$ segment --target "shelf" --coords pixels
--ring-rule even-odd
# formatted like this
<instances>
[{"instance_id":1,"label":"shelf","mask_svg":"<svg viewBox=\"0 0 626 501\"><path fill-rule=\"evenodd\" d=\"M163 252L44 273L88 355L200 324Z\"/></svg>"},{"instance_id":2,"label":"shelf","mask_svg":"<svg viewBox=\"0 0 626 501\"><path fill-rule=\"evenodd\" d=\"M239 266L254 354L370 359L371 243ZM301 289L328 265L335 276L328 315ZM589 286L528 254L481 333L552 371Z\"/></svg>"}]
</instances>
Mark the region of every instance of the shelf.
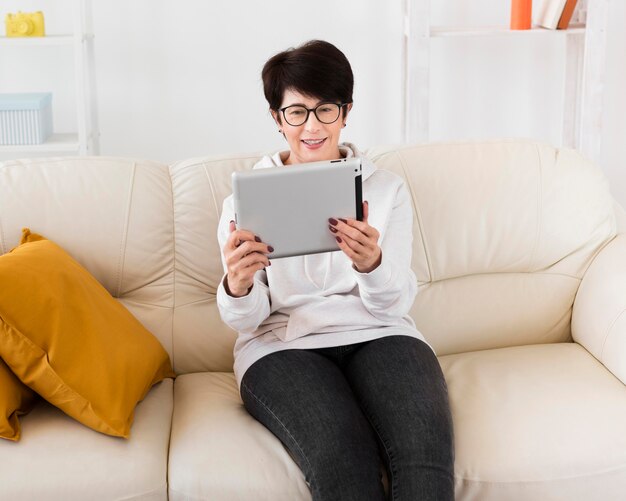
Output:
<instances>
[{"instance_id":1,"label":"shelf","mask_svg":"<svg viewBox=\"0 0 626 501\"><path fill-rule=\"evenodd\" d=\"M432 26L430 29L430 38L451 37L498 36L563 36L568 34L583 35L585 32L585 25L572 25L566 30L554 30L543 28L538 26L534 26L529 30L512 30L507 27L501 26L479 26L475 27L461 26Z\"/></svg>"},{"instance_id":2,"label":"shelf","mask_svg":"<svg viewBox=\"0 0 626 501\"><path fill-rule=\"evenodd\" d=\"M38 47L45 46L64 46L62 45L70 46L75 42L74 35L48 35L43 37L12 37L0 36L0 47L4 46L23 47L30 47L34 46ZM82 37L83 40L92 38L93 34L87 34Z\"/></svg>"},{"instance_id":3,"label":"shelf","mask_svg":"<svg viewBox=\"0 0 626 501\"><path fill-rule=\"evenodd\" d=\"M41 37L12 37L0 36L0 57L14 49L21 49L27 52L37 53L37 57L50 57L42 47L61 47L62 52L69 48L73 53L73 65L74 100L76 112L76 132L52 135L45 143L36 145L0 145L0 153L3 157L37 155L55 153L72 155L99 154L99 136L96 107L94 67L94 44L92 6L93 0L71 0L73 13L59 7L59 12L70 14L73 19L73 30L51 34ZM6 82L11 82L12 75L1 74L0 78L3 88ZM9 87L14 92L20 92L12 83ZM46 88L44 84L39 83L38 89ZM45 72L42 76L42 83L46 76ZM72 81L68 74L68 82Z\"/></svg>"},{"instance_id":4,"label":"shelf","mask_svg":"<svg viewBox=\"0 0 626 501\"><path fill-rule=\"evenodd\" d=\"M432 48L440 43L433 40L456 40L466 44L469 38L482 41L479 48L484 51L488 46L496 47L507 39L540 44L557 42L562 52L561 81L562 89L561 146L577 149L594 162L602 164L601 140L602 136L603 92L605 87L606 29L612 0L581 0L567 30L551 30L534 25L528 30L511 30L507 19L503 17L499 26L464 24L466 18L460 18L459 24L435 26L431 25L431 6L434 0L404 0L404 17L403 21L404 39L403 69L404 85L404 112L403 135L406 143L430 142L431 92L431 68L435 53ZM493 76L488 72L484 77L489 79Z\"/></svg>"},{"instance_id":5,"label":"shelf","mask_svg":"<svg viewBox=\"0 0 626 501\"><path fill-rule=\"evenodd\" d=\"M9 152L79 152L79 144L78 135L70 133L68 134L53 134L45 143L33 145L0 145L0 153Z\"/></svg>"}]
</instances>

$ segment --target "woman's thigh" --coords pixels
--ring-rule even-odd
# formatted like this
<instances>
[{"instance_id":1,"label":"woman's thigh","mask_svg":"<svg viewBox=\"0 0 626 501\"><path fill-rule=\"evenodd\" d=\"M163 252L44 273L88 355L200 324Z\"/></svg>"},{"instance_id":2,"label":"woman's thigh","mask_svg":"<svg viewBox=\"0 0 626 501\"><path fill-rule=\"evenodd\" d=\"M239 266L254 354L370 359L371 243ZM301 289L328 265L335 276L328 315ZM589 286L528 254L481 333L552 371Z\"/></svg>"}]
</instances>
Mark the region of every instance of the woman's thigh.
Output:
<instances>
[{"instance_id":1,"label":"woman's thigh","mask_svg":"<svg viewBox=\"0 0 626 501\"><path fill-rule=\"evenodd\" d=\"M266 356L256 362L246 371L241 383L241 396L248 412L279 438L289 450L303 472L308 483L314 500L338 499L345 500L371 500L384 499L384 491L380 478L381 463L376 437L355 399L351 389L341 371L334 362L322 355L308 350L284 350Z\"/></svg>"},{"instance_id":2,"label":"woman's thigh","mask_svg":"<svg viewBox=\"0 0 626 501\"><path fill-rule=\"evenodd\" d=\"M346 361L344 373L366 416L375 430L384 452L383 456L390 476L390 499L406 499L436 500L454 499L454 457L452 420L449 405L446 383L437 358L427 344L418 339L407 336L389 336L365 344Z\"/></svg>"}]
</instances>

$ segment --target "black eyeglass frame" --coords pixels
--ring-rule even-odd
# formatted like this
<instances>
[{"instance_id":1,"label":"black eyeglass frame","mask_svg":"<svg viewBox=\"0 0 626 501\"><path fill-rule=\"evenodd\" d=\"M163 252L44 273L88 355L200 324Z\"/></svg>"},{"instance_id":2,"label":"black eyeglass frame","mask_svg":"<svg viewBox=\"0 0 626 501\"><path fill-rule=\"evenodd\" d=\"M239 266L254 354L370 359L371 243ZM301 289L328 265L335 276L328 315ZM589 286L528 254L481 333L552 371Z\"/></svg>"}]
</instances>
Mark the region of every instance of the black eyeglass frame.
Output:
<instances>
[{"instance_id":1,"label":"black eyeglass frame","mask_svg":"<svg viewBox=\"0 0 626 501\"><path fill-rule=\"evenodd\" d=\"M327 102L323 102L319 104L314 108L309 109L302 105L296 104L287 106L279 109L278 111L282 113L284 119L287 124L294 127L299 127L307 122L311 112L313 112L317 120L321 123L328 125L334 123L338 120L341 115L341 111L343 107L353 103L338 103L329 101ZM339 112L336 118L331 122L325 122L320 119L317 113L317 109L320 107L328 104L332 104L339 107ZM297 107L305 109L307 113L305 118L303 122L297 125L291 124L287 119L285 115L285 110L292 107Z\"/></svg>"}]
</instances>

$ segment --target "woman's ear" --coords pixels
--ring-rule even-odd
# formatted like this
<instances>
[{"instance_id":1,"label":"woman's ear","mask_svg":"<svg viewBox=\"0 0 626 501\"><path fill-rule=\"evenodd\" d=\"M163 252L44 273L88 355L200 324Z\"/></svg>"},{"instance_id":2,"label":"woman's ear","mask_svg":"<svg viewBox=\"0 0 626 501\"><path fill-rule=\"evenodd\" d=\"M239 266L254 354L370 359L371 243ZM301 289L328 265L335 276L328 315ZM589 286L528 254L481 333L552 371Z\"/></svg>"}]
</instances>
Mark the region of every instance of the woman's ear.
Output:
<instances>
[{"instance_id":1,"label":"woman's ear","mask_svg":"<svg viewBox=\"0 0 626 501\"><path fill-rule=\"evenodd\" d=\"M343 118L343 122L345 125L347 117L352 108L353 104L354 103L350 103L345 106L344 105Z\"/></svg>"},{"instance_id":2,"label":"woman's ear","mask_svg":"<svg viewBox=\"0 0 626 501\"><path fill-rule=\"evenodd\" d=\"M282 128L282 125L280 115L277 111L270 109L270 112L275 122L279 128Z\"/></svg>"}]
</instances>

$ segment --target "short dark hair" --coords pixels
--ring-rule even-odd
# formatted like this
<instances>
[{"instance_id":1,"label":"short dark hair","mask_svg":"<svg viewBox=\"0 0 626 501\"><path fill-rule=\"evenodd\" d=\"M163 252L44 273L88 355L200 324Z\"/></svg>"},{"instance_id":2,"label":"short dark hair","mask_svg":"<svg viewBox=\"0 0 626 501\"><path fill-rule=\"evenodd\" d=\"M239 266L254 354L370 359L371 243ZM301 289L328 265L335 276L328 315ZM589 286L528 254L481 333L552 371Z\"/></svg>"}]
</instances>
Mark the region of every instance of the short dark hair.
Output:
<instances>
[{"instance_id":1,"label":"short dark hair","mask_svg":"<svg viewBox=\"0 0 626 501\"><path fill-rule=\"evenodd\" d=\"M290 48L271 57L265 64L262 71L262 77L265 96L269 104L270 109L276 111L280 108L284 94L287 89L292 89L308 96L316 97L324 101L347 103L352 103L353 81L353 73L349 62L344 54L331 43L320 40L311 40L296 48Z\"/></svg>"}]
</instances>

